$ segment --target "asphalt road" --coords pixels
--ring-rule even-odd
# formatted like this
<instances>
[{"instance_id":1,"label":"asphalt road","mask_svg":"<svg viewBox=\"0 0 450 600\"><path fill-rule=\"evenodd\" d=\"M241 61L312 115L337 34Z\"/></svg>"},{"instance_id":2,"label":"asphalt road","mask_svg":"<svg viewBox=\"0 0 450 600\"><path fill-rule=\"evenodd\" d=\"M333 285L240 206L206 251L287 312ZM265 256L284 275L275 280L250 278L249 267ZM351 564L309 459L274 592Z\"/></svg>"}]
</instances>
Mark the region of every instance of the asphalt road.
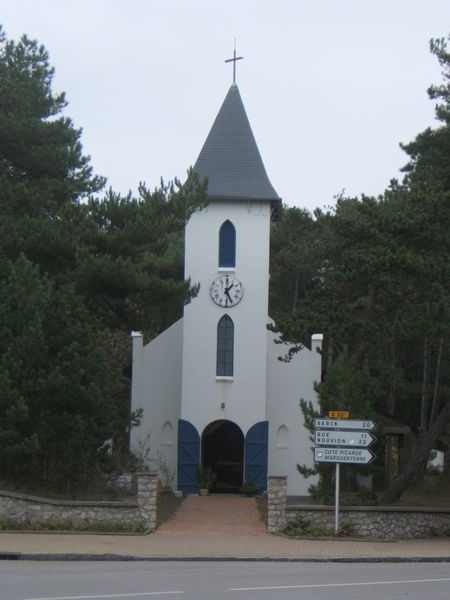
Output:
<instances>
[{"instance_id":1,"label":"asphalt road","mask_svg":"<svg viewBox=\"0 0 450 600\"><path fill-rule=\"evenodd\" d=\"M155 598L189 600L364 600L424 600L448 600L450 596L450 563L289 563L267 562L43 562L21 562L2 561L0 565L0 600L146 600Z\"/></svg>"}]
</instances>

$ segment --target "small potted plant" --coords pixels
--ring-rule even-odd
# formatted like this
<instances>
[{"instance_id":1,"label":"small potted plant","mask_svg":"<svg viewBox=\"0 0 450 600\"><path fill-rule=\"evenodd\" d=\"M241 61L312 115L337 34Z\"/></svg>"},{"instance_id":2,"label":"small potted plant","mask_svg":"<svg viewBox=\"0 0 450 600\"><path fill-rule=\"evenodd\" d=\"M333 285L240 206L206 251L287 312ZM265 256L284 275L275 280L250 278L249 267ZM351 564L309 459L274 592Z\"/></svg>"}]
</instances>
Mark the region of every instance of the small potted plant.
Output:
<instances>
[{"instance_id":1,"label":"small potted plant","mask_svg":"<svg viewBox=\"0 0 450 600\"><path fill-rule=\"evenodd\" d=\"M200 467L198 471L197 480L198 480L199 490L200 495L208 495L210 492L218 476L209 468L204 467Z\"/></svg>"}]
</instances>

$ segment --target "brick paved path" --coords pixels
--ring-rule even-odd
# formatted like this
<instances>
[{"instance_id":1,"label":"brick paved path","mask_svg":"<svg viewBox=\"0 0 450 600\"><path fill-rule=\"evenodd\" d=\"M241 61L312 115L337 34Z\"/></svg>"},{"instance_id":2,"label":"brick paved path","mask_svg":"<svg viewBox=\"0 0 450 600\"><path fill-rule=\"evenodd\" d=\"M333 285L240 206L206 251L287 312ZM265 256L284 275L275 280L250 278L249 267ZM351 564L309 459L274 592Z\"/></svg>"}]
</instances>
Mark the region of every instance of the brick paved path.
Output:
<instances>
[{"instance_id":1,"label":"brick paved path","mask_svg":"<svg viewBox=\"0 0 450 600\"><path fill-rule=\"evenodd\" d=\"M228 494L215 494L207 496L188 495L180 507L169 520L161 525L158 529L158 534L201 533L243 534L252 535L263 534L267 531L265 525L262 521L255 499Z\"/></svg>"}]
</instances>

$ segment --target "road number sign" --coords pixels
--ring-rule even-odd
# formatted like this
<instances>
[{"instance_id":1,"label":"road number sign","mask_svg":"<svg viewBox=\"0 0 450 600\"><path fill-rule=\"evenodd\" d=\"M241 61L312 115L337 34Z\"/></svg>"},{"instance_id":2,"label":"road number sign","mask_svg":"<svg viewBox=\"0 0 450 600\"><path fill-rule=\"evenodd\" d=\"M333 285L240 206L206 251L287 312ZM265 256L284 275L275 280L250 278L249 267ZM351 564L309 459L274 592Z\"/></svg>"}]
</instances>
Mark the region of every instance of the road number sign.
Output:
<instances>
[{"instance_id":1,"label":"road number sign","mask_svg":"<svg viewBox=\"0 0 450 600\"><path fill-rule=\"evenodd\" d=\"M314 433L314 440L315 444L327 446L344 446L367 447L371 445L375 440L376 438L367 431L344 431L322 430L316 430Z\"/></svg>"},{"instance_id":2,"label":"road number sign","mask_svg":"<svg viewBox=\"0 0 450 600\"><path fill-rule=\"evenodd\" d=\"M375 427L375 423L370 420L361 420L339 419L319 418L314 419L314 425L315 429L355 430L372 431Z\"/></svg>"},{"instance_id":3,"label":"road number sign","mask_svg":"<svg viewBox=\"0 0 450 600\"><path fill-rule=\"evenodd\" d=\"M338 419L349 419L350 415L350 411L342 411L334 410L332 411L328 411L328 416L329 418Z\"/></svg>"},{"instance_id":4,"label":"road number sign","mask_svg":"<svg viewBox=\"0 0 450 600\"><path fill-rule=\"evenodd\" d=\"M365 464L369 464L376 456L369 450L362 448L322 447L314 447L314 458L315 462L342 463Z\"/></svg>"}]
</instances>

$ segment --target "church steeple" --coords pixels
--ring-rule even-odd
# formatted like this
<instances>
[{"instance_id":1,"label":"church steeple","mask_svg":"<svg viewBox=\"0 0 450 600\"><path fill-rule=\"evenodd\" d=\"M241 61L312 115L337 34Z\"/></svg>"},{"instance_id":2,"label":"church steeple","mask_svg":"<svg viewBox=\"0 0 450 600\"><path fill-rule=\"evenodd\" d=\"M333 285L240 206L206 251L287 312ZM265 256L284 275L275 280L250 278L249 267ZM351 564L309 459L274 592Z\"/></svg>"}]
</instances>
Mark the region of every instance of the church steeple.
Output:
<instances>
[{"instance_id":1,"label":"church steeple","mask_svg":"<svg viewBox=\"0 0 450 600\"><path fill-rule=\"evenodd\" d=\"M297 472L298 457L309 466L313 466L308 433L298 418L298 398L302 397L318 411L313 382L321 378L319 343L310 351L306 348L287 363L279 360L280 348L274 342L278 337L267 329L268 313L271 222L281 202L266 173L235 81L227 94L194 167L199 175L208 178L209 205L192 214L185 226L184 272L186 280L200 284L198 294L184 306L183 317L149 343L144 350L141 334L133 340L132 408L144 408L144 416L139 428L134 428L131 435L134 445L151 430L155 452L163 455L170 471L176 475L175 489L185 493L198 493L198 471L200 467L210 468L217 476L215 491L238 491L244 482L254 483L259 494L266 490L269 467L272 475L288 474L289 496L307 495L307 486Z\"/></svg>"},{"instance_id":2,"label":"church steeple","mask_svg":"<svg viewBox=\"0 0 450 600\"><path fill-rule=\"evenodd\" d=\"M281 200L269 180L264 167L237 85L233 83L228 92L193 169L202 177L208 177L208 195L210 200L219 199L242 200L261 200L268 201L280 208Z\"/></svg>"}]
</instances>

